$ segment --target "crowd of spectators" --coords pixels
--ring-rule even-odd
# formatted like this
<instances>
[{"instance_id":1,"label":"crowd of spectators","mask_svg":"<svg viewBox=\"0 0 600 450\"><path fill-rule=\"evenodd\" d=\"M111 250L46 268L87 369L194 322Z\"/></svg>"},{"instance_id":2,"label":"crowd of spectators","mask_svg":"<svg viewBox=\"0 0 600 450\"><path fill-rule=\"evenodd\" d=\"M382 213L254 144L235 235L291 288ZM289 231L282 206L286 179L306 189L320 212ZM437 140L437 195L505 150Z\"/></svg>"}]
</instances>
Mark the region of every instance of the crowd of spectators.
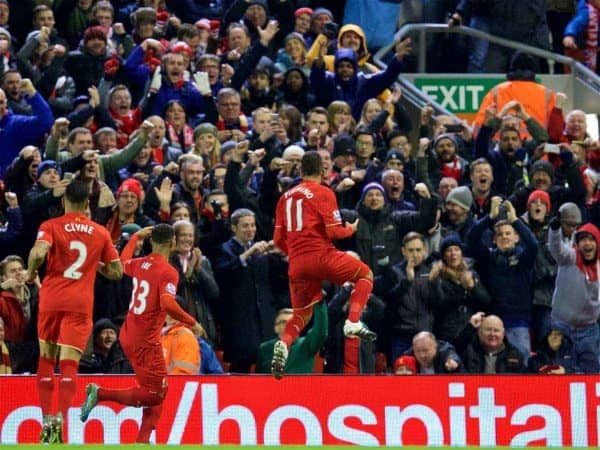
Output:
<instances>
[{"instance_id":1,"label":"crowd of spectators","mask_svg":"<svg viewBox=\"0 0 600 450\"><path fill-rule=\"evenodd\" d=\"M383 0L348 1L272 0L32 0L16 2L0 0L0 283L0 373L35 373L38 348L36 324L39 283L25 284L24 269L40 223L63 213L62 195L73 178L85 181L91 190L89 217L106 227L119 251L140 228L166 222L175 228L176 246L170 261L179 272L178 303L204 327L205 334L198 337L169 317L162 341L170 374L268 372L273 342L291 316L286 257L272 242L275 206L281 194L298 182L303 152L317 149L325 165L322 183L335 191L343 220L359 219L356 235L335 244L368 264L375 276L374 289L361 319L379 335L375 344L344 338L341 325L353 285L323 286L323 302L305 336L292 347L289 372L364 373L596 373L600 371L600 252L600 145L588 135L584 110L564 110L566 95L549 91L534 80L544 63L521 53L445 37L427 48L432 71L450 71L438 53L452 48L465 57L458 70L507 72L507 81L485 97L473 130L452 116L434 115L430 105L422 108L418 124L409 118L394 80L414 63L410 39L395 42L392 58L384 71L372 64L371 53L393 38L393 32L415 2ZM587 65L596 69L589 23L598 25L598 1L440 1L421 1L419 20L471 26L542 48L581 50ZM129 277L114 282L98 275L95 288L94 333L80 367L80 373L131 373L131 368L118 343L118 330L128 310L132 286ZM372 25L386 15L365 13L376 4L393 14L380 29ZM386 42L381 36L393 26ZM150 250L140 245L138 256Z\"/></svg>"}]
</instances>

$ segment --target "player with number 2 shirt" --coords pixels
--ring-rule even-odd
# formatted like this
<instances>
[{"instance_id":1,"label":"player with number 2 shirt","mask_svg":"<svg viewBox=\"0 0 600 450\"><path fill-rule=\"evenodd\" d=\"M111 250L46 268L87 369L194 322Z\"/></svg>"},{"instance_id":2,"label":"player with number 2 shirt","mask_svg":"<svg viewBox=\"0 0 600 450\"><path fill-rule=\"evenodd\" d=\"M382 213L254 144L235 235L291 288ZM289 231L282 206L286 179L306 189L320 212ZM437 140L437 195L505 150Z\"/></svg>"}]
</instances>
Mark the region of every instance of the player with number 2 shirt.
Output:
<instances>
[{"instance_id":1,"label":"player with number 2 shirt","mask_svg":"<svg viewBox=\"0 0 600 450\"><path fill-rule=\"evenodd\" d=\"M302 158L302 169L303 181L285 192L280 198L277 205L274 238L274 244L289 255L289 275L290 293L293 311L293 317L288 321L280 340L275 343L272 364L272 373L278 380L283 376L289 348L297 338L311 318L313 305L322 299L321 284L324 279L340 285L350 281L355 285L350 298L349 314L344 326L344 332L347 337L375 340L376 335L359 320L372 289L373 274L367 265L334 247L332 240L341 239L351 236L357 230L358 220L343 225L334 192L329 188L321 184L323 168L320 155L315 151L307 151Z\"/></svg>"},{"instance_id":2,"label":"player with number 2 shirt","mask_svg":"<svg viewBox=\"0 0 600 450\"><path fill-rule=\"evenodd\" d=\"M125 273L132 278L133 286L129 310L119 336L120 343L135 372L137 385L127 389L106 389L90 383L86 389L86 399L81 410L81 420L85 422L95 405L101 401L114 401L128 406L143 407L142 420L136 441L138 443L148 443L152 431L156 426L162 411L162 404L167 391L167 371L160 340L161 331L167 314L189 326L195 334L204 335L203 327L198 323L177 304L175 299L179 273L168 262L169 255L175 246L174 230L169 224L160 224L153 227L147 227L133 235L121 254ZM149 256L131 259L139 241L151 236L152 252Z\"/></svg>"},{"instance_id":3,"label":"player with number 2 shirt","mask_svg":"<svg viewBox=\"0 0 600 450\"><path fill-rule=\"evenodd\" d=\"M65 188L64 199L65 215L43 222L40 226L36 241L29 254L27 279L30 283L36 279L38 269L47 257L46 271L40 291L39 313L37 326L40 349L37 376L37 383L43 418L41 438L41 443L61 443L63 423L76 391L76 379L79 361L91 334L95 279L97 270L113 280L122 277L122 266L109 234L105 228L87 218L85 212L88 206L89 188L84 182L74 181ZM55 386L54 371L58 354L60 375L58 386L58 405L56 414L52 409Z\"/></svg>"}]
</instances>

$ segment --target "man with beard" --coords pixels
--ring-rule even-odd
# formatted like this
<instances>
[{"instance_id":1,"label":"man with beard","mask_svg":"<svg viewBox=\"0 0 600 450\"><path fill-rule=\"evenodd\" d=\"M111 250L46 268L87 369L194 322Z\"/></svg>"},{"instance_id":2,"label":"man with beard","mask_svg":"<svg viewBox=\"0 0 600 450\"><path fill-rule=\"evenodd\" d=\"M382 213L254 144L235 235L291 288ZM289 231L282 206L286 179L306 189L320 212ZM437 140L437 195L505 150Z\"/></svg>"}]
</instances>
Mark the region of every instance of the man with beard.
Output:
<instances>
[{"instance_id":1,"label":"man with beard","mask_svg":"<svg viewBox=\"0 0 600 450\"><path fill-rule=\"evenodd\" d=\"M599 284L598 274L600 270L600 263L598 259L598 244L600 240L600 233L594 225L589 223L582 226L575 232L575 246L571 246L562 240L560 230L561 225L559 217L555 217L551 220L548 235L548 245L551 253L558 265L555 288L552 300L552 328L562 331L573 343L573 350L572 354L576 371L587 373L598 373L600 369L598 344L600 337L598 321L600 317Z\"/></svg>"},{"instance_id":2,"label":"man with beard","mask_svg":"<svg viewBox=\"0 0 600 450\"><path fill-rule=\"evenodd\" d=\"M499 131L499 140L497 145L491 145L491 141L494 131L488 124L495 118L495 114L486 114L486 125L483 126L476 139L475 144L475 158L486 158L492 166L495 177L494 187L499 194L506 196L510 194L513 190L517 181L523 178L525 168L524 163L524 159L527 153L523 146L523 142L518 128L508 125L503 126Z\"/></svg>"},{"instance_id":3,"label":"man with beard","mask_svg":"<svg viewBox=\"0 0 600 450\"><path fill-rule=\"evenodd\" d=\"M559 155L552 154L551 157L559 157L558 168L552 162L545 159L541 159L535 162L531 167L529 171L529 184L526 184L524 180L517 184L514 192L509 198L514 205L519 214L525 213L527 201L532 191L537 190L542 190L547 192L550 197L553 209L551 214L555 214L559 206L566 202L572 202L576 204L584 204L586 193L586 188L581 173L573 161L573 155L569 150L561 148Z\"/></svg>"},{"instance_id":4,"label":"man with beard","mask_svg":"<svg viewBox=\"0 0 600 450\"><path fill-rule=\"evenodd\" d=\"M458 155L458 142L456 136L450 133L443 133L436 138L433 142L432 150L427 151L428 142L424 139L419 144L419 152L417 156L417 178L426 182L431 189L438 185L442 177L449 177L453 178L460 184L465 181L466 175L468 168L468 161Z\"/></svg>"},{"instance_id":5,"label":"man with beard","mask_svg":"<svg viewBox=\"0 0 600 450\"><path fill-rule=\"evenodd\" d=\"M170 214L171 206L175 203L181 201L185 202L189 206L192 213L191 221L197 223L202 207L202 201L203 193L202 184L204 173L204 168L203 159L199 156L191 154L186 154L181 157L179 161L179 175L180 181L173 185L168 173L165 172L154 181L151 186L144 202L144 208L145 212L149 217L157 222L167 221Z\"/></svg>"},{"instance_id":6,"label":"man with beard","mask_svg":"<svg viewBox=\"0 0 600 450\"><path fill-rule=\"evenodd\" d=\"M445 210L441 220L442 231L441 232L442 236L446 236L452 233L457 234L462 242L466 242L466 237L473 224L473 216L471 209L473 202L473 197L471 192L467 186L459 186L450 191L445 200Z\"/></svg>"}]
</instances>

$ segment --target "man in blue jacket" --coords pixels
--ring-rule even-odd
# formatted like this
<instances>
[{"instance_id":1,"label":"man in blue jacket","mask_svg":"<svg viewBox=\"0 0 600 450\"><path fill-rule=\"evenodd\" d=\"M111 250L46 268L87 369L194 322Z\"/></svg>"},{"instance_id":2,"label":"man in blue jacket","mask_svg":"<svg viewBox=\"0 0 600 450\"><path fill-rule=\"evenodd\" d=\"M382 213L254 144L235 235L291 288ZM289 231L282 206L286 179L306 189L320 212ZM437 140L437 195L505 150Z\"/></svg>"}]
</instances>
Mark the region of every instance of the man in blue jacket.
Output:
<instances>
[{"instance_id":1,"label":"man in blue jacket","mask_svg":"<svg viewBox=\"0 0 600 450\"><path fill-rule=\"evenodd\" d=\"M42 96L38 93L29 79L23 79L21 82L21 89L25 96L26 101L31 107L33 113L29 116L15 114L7 107L7 98L5 92L0 88L0 179L4 178L5 172L7 168L23 147L37 143L50 129L53 123L53 115L50 108Z\"/></svg>"},{"instance_id":2,"label":"man in blue jacket","mask_svg":"<svg viewBox=\"0 0 600 450\"><path fill-rule=\"evenodd\" d=\"M519 220L512 204L497 196L492 198L490 213L477 222L467 235L468 246L476 260L485 285L492 296L491 311L500 317L504 323L508 340L523 354L524 362L528 359L530 351L529 327L531 322L533 293L532 286L532 271L536 256L538 244L536 237L524 223ZM483 239L483 233L493 225L495 247L488 247Z\"/></svg>"},{"instance_id":3,"label":"man in blue jacket","mask_svg":"<svg viewBox=\"0 0 600 450\"><path fill-rule=\"evenodd\" d=\"M323 59L326 47L322 48L322 54L314 61L310 75L310 83L321 105L327 107L333 100L343 100L350 105L353 117L358 121L360 118L362 107L366 100L376 97L394 82L400 73L403 59L411 50L410 38L395 42L395 56L386 69L372 74L365 74L358 71L357 54L350 48L340 48L335 52L334 73L326 71Z\"/></svg>"}]
</instances>

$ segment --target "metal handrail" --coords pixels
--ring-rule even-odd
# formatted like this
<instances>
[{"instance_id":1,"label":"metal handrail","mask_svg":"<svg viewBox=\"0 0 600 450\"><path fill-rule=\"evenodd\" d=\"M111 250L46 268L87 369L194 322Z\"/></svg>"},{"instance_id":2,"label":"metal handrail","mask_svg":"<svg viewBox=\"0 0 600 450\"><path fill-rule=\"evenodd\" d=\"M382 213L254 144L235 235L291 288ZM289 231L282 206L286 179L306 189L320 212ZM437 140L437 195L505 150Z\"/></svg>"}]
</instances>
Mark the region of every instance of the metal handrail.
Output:
<instances>
[{"instance_id":1,"label":"metal handrail","mask_svg":"<svg viewBox=\"0 0 600 450\"><path fill-rule=\"evenodd\" d=\"M410 33L417 32L419 37L418 68L419 72L424 73L426 69L426 33L450 33L466 35L472 37L487 40L492 43L511 48L523 51L538 57L571 66L571 76L587 84L592 88L600 92L600 77L584 65L572 58L535 47L489 34L466 26L455 26L451 27L446 24L422 23L410 23L402 26L397 32L395 36L395 40L400 40L406 37ZM374 56L374 60L376 64L382 67L388 66L381 59L394 47L393 43L381 48Z\"/></svg>"}]
</instances>

